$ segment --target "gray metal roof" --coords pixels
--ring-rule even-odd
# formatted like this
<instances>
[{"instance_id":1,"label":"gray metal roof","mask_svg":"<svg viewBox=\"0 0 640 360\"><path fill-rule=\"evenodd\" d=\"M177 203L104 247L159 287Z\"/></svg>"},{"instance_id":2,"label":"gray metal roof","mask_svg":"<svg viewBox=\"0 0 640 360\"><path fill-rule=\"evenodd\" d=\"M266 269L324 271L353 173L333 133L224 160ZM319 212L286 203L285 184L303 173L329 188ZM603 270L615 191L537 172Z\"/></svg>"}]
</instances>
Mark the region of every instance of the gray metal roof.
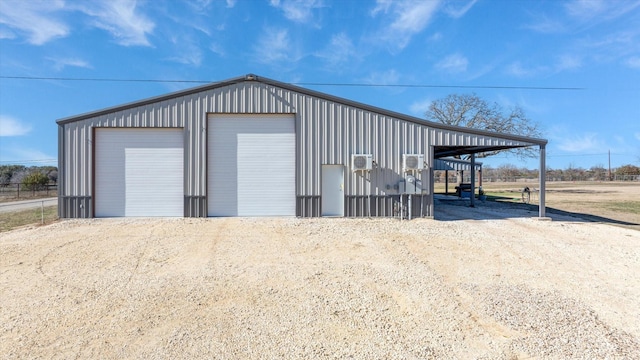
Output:
<instances>
[{"instance_id":1,"label":"gray metal roof","mask_svg":"<svg viewBox=\"0 0 640 360\"><path fill-rule=\"evenodd\" d=\"M544 139L532 138L518 135L492 132L478 129L448 125L434 122L404 114L361 103L343 98L278 81L252 74L246 75L166 94L99 110L57 120L58 125L62 125L106 114L146 105L196 93L244 82L257 82L342 104L359 108L376 113L433 128L460 132L470 134L495 137L538 145L546 145L548 141ZM478 146L476 147L453 147L449 148L443 147L436 149L435 157L440 157L483 152L502 149Z\"/></svg>"},{"instance_id":2,"label":"gray metal roof","mask_svg":"<svg viewBox=\"0 0 640 360\"><path fill-rule=\"evenodd\" d=\"M452 158L442 158L440 159L435 159L433 167L433 170L471 170L471 163L470 161ZM475 170L482 169L482 162L475 162Z\"/></svg>"}]
</instances>

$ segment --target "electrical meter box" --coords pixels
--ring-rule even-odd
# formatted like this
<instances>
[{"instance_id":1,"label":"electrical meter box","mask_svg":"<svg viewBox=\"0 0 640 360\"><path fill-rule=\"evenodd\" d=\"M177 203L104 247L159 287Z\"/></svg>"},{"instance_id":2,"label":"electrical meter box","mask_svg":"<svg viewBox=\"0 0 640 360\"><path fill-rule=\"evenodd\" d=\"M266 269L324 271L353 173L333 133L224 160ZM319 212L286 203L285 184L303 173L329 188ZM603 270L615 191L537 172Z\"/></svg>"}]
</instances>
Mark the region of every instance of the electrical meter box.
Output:
<instances>
[{"instance_id":1,"label":"electrical meter box","mask_svg":"<svg viewBox=\"0 0 640 360\"><path fill-rule=\"evenodd\" d=\"M399 192L403 194L422 194L422 182L411 175L407 175L404 180L399 181Z\"/></svg>"}]
</instances>

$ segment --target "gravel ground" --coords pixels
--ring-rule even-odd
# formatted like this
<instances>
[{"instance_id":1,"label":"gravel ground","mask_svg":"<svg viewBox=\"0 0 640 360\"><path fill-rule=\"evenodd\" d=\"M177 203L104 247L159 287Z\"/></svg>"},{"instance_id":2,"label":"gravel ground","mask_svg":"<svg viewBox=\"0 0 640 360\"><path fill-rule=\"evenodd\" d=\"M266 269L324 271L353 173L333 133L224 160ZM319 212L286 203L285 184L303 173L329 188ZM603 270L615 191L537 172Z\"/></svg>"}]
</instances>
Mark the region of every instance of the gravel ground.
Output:
<instances>
[{"instance_id":1,"label":"gravel ground","mask_svg":"<svg viewBox=\"0 0 640 360\"><path fill-rule=\"evenodd\" d=\"M436 220L247 218L189 219L111 219L63 221L49 226L26 228L0 234L0 357L8 359L37 358L166 359L185 358L254 359L290 358L369 359L477 358L482 359L568 358L583 359L640 359L640 231L558 217L550 221L533 220L534 212L484 203L474 208L439 203Z\"/></svg>"}]
</instances>

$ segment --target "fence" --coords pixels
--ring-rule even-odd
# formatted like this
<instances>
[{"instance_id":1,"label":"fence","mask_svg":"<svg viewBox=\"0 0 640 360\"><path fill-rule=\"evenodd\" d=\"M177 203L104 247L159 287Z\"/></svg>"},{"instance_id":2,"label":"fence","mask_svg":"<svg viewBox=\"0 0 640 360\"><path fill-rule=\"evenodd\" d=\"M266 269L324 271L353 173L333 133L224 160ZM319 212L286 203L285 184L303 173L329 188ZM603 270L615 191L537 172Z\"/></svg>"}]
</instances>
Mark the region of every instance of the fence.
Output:
<instances>
[{"instance_id":1,"label":"fence","mask_svg":"<svg viewBox=\"0 0 640 360\"><path fill-rule=\"evenodd\" d=\"M636 181L640 182L640 175L614 175L613 178L614 181Z\"/></svg>"},{"instance_id":2,"label":"fence","mask_svg":"<svg viewBox=\"0 0 640 360\"><path fill-rule=\"evenodd\" d=\"M502 176L484 175L483 173L482 180L483 183L505 182L514 183L518 182L529 183L534 183L538 182L538 178L529 176ZM571 181L589 181L600 182L607 181L606 176L605 178L597 177L590 175L574 175L562 174L564 175L547 174L546 181L548 182ZM640 175L611 175L611 181L624 182L640 182ZM451 176L451 173L448 178L449 184L457 184L458 179L455 175ZM434 183L445 183L445 180L444 176L435 176ZM465 172L461 182L466 183L470 182L470 176ZM475 178L478 182L478 177Z\"/></svg>"},{"instance_id":3,"label":"fence","mask_svg":"<svg viewBox=\"0 0 640 360\"><path fill-rule=\"evenodd\" d=\"M34 199L49 197L57 197L57 184L48 184L39 189L27 189L24 184L18 183L11 183L9 184L0 185L0 202Z\"/></svg>"},{"instance_id":4,"label":"fence","mask_svg":"<svg viewBox=\"0 0 640 360\"><path fill-rule=\"evenodd\" d=\"M538 178L524 177L516 177L510 176L506 177L482 176L482 183L499 182L513 182L534 183L538 181ZM458 178L455 176L448 176L448 184L455 184L458 182ZM462 183L471 183L471 177L465 173L461 180ZM445 178L443 177L436 176L434 180L435 183L445 183ZM476 177L476 181L480 181L478 177Z\"/></svg>"},{"instance_id":5,"label":"fence","mask_svg":"<svg viewBox=\"0 0 640 360\"><path fill-rule=\"evenodd\" d=\"M0 231L7 231L22 226L34 224L45 224L53 222L58 219L57 210L57 199L42 199L38 200L24 200L16 202L10 202L0 203Z\"/></svg>"}]
</instances>

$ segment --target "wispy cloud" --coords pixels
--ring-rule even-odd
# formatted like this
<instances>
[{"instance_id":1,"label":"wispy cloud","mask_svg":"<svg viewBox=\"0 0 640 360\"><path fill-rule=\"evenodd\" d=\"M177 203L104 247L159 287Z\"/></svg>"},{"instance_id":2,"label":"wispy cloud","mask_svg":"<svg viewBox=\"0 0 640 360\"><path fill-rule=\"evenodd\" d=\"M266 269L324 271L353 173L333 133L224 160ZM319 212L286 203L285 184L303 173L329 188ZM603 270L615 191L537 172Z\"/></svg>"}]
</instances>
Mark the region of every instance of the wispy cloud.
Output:
<instances>
[{"instance_id":1,"label":"wispy cloud","mask_svg":"<svg viewBox=\"0 0 640 360\"><path fill-rule=\"evenodd\" d=\"M640 141L640 132L636 132L634 135L636 139Z\"/></svg>"},{"instance_id":2,"label":"wispy cloud","mask_svg":"<svg viewBox=\"0 0 640 360\"><path fill-rule=\"evenodd\" d=\"M531 77L539 75L544 72L548 71L548 67L542 66L528 66L519 61L515 61L507 66L505 72L509 75L522 78Z\"/></svg>"},{"instance_id":3,"label":"wispy cloud","mask_svg":"<svg viewBox=\"0 0 640 360\"><path fill-rule=\"evenodd\" d=\"M187 48L183 48L183 49L178 56L169 57L168 60L178 63L186 65L190 65L195 67L199 67L202 62L202 52L198 47L190 46Z\"/></svg>"},{"instance_id":4,"label":"wispy cloud","mask_svg":"<svg viewBox=\"0 0 640 360\"><path fill-rule=\"evenodd\" d=\"M630 1L588 0L574 0L561 2L563 11L557 11L548 14L538 13L531 14L534 19L532 23L526 25L523 27L542 33L561 33L570 31L574 33L591 28L600 24L610 22L615 20L630 13L640 6L640 1L636 0Z\"/></svg>"},{"instance_id":5,"label":"wispy cloud","mask_svg":"<svg viewBox=\"0 0 640 360\"><path fill-rule=\"evenodd\" d=\"M299 23L305 23L312 22L313 16L313 10L324 6L323 1L321 0L270 0L270 5L283 11L285 17L290 20Z\"/></svg>"},{"instance_id":6,"label":"wispy cloud","mask_svg":"<svg viewBox=\"0 0 640 360\"><path fill-rule=\"evenodd\" d=\"M440 70L452 73L458 73L466 71L468 66L468 59L462 55L455 53L457 54L452 54L448 56L436 64L435 67Z\"/></svg>"},{"instance_id":7,"label":"wispy cloud","mask_svg":"<svg viewBox=\"0 0 640 360\"><path fill-rule=\"evenodd\" d=\"M437 32L435 33L427 39L432 42L437 42L441 40L442 40L443 36L441 32Z\"/></svg>"},{"instance_id":8,"label":"wispy cloud","mask_svg":"<svg viewBox=\"0 0 640 360\"><path fill-rule=\"evenodd\" d=\"M640 51L640 29L636 24L637 11L640 7L640 0L619 1L599 0L572 0L555 3L553 7L545 7L546 13L532 13L533 23L524 26L534 31L547 34L552 33L558 35L555 39L549 41L560 41L559 48L563 48L565 53L556 58L554 62L530 63L532 59L514 62L508 66L506 73L518 77L526 77L550 75L566 71L573 71L584 68L588 68L592 63L608 63L622 65L633 69L637 68L635 59Z\"/></svg>"},{"instance_id":9,"label":"wispy cloud","mask_svg":"<svg viewBox=\"0 0 640 360\"><path fill-rule=\"evenodd\" d=\"M582 60L580 56L564 54L556 57L554 63L546 65L525 65L520 61L516 61L508 65L506 69L506 73L513 76L522 78L555 74L566 71L578 69L582 67Z\"/></svg>"},{"instance_id":10,"label":"wispy cloud","mask_svg":"<svg viewBox=\"0 0 640 360\"><path fill-rule=\"evenodd\" d=\"M358 54L352 41L346 33L339 33L332 36L329 44L321 51L315 54L317 56L325 60L330 66L334 66L346 63L353 60Z\"/></svg>"},{"instance_id":11,"label":"wispy cloud","mask_svg":"<svg viewBox=\"0 0 640 360\"><path fill-rule=\"evenodd\" d=\"M512 64L509 72L518 76L525 76L579 69L592 63L619 63L634 69L634 59L640 51L640 28L630 24L635 24L629 12L640 7L640 1L611 2L607 1L567 1L564 6L565 11L547 15L541 15L542 21L526 26L535 31L543 33L555 33L567 36L567 41L563 47L566 53L555 60L556 62L526 68L521 64ZM610 26L615 21L617 26ZM626 18L621 17L628 14Z\"/></svg>"},{"instance_id":12,"label":"wispy cloud","mask_svg":"<svg viewBox=\"0 0 640 360\"><path fill-rule=\"evenodd\" d=\"M572 17L580 21L586 22L595 19L599 22L610 21L625 15L633 11L640 6L640 1L636 0L630 1L591 0L590 0L574 0L565 3L564 7L567 14Z\"/></svg>"},{"instance_id":13,"label":"wispy cloud","mask_svg":"<svg viewBox=\"0 0 640 360\"><path fill-rule=\"evenodd\" d=\"M197 45L192 37L188 36L174 36L169 39L175 48L175 55L168 58L168 60L182 64L189 65L197 67L201 65L202 60L203 56L201 48Z\"/></svg>"},{"instance_id":14,"label":"wispy cloud","mask_svg":"<svg viewBox=\"0 0 640 360\"><path fill-rule=\"evenodd\" d=\"M548 34L553 33L557 33L565 31L565 25L560 19L552 18L546 15L538 15L535 20L531 23L524 25L524 28L530 29L536 32Z\"/></svg>"},{"instance_id":15,"label":"wispy cloud","mask_svg":"<svg viewBox=\"0 0 640 360\"><path fill-rule=\"evenodd\" d=\"M580 68L582 65L582 61L580 57L575 55L569 55L565 54L558 57L556 62L553 68L555 72L559 72L567 70L572 70Z\"/></svg>"},{"instance_id":16,"label":"wispy cloud","mask_svg":"<svg viewBox=\"0 0 640 360\"><path fill-rule=\"evenodd\" d=\"M380 72L374 72L369 75L364 81L369 84L382 85L393 85L399 83L400 75L395 69L391 69L386 71Z\"/></svg>"},{"instance_id":17,"label":"wispy cloud","mask_svg":"<svg viewBox=\"0 0 640 360\"><path fill-rule=\"evenodd\" d=\"M54 166L57 165L56 157L50 154L48 154L40 150L25 146L21 143L8 143L3 145L2 152L0 152L0 162L5 163L19 164L28 162L32 166L35 160L38 166L50 165Z\"/></svg>"},{"instance_id":18,"label":"wispy cloud","mask_svg":"<svg viewBox=\"0 0 640 360\"><path fill-rule=\"evenodd\" d=\"M266 27L263 31L257 43L254 47L255 60L261 63L270 64L285 63L289 64L298 60L300 57L296 50L292 48L291 41L289 35L288 30L279 28Z\"/></svg>"},{"instance_id":19,"label":"wispy cloud","mask_svg":"<svg viewBox=\"0 0 640 360\"><path fill-rule=\"evenodd\" d=\"M75 58L59 58L47 57L46 59L53 62L53 66L56 71L60 71L69 66L74 67L87 68L89 69L94 68L86 61L81 59Z\"/></svg>"},{"instance_id":20,"label":"wispy cloud","mask_svg":"<svg viewBox=\"0 0 640 360\"><path fill-rule=\"evenodd\" d=\"M12 39L16 38L16 34L10 30L9 29L1 28L0 29L0 39Z\"/></svg>"},{"instance_id":21,"label":"wispy cloud","mask_svg":"<svg viewBox=\"0 0 640 360\"><path fill-rule=\"evenodd\" d=\"M136 0L113 0L111 1L84 3L83 2L79 9L86 14L93 18L93 25L110 33L115 38L117 43L124 46L152 46L147 36L152 33L155 27L155 23L146 16L138 11Z\"/></svg>"},{"instance_id":22,"label":"wispy cloud","mask_svg":"<svg viewBox=\"0 0 640 360\"><path fill-rule=\"evenodd\" d=\"M423 100L415 102L410 105L410 110L412 114L419 117L423 117L429 108L430 104L431 106L432 100L428 98Z\"/></svg>"},{"instance_id":23,"label":"wispy cloud","mask_svg":"<svg viewBox=\"0 0 640 360\"><path fill-rule=\"evenodd\" d=\"M382 16L382 24L389 24L388 26L384 26L377 36L377 40L382 42L394 49L401 50L405 48L409 43L413 36L423 31L427 26L440 5L440 0L427 1L417 0L378 0L375 8L370 12L373 17Z\"/></svg>"},{"instance_id":24,"label":"wispy cloud","mask_svg":"<svg viewBox=\"0 0 640 360\"><path fill-rule=\"evenodd\" d=\"M449 2L444 8L444 12L450 16L454 18L460 18L466 14L473 6L478 0L469 0L465 5L459 6L461 2L455 1L457 2Z\"/></svg>"},{"instance_id":25,"label":"wispy cloud","mask_svg":"<svg viewBox=\"0 0 640 360\"><path fill-rule=\"evenodd\" d=\"M570 1L565 4L565 9L568 14L573 17L584 19L589 19L602 14L607 8L606 1L602 0L573 0L575 1Z\"/></svg>"},{"instance_id":26,"label":"wispy cloud","mask_svg":"<svg viewBox=\"0 0 640 360\"><path fill-rule=\"evenodd\" d=\"M210 45L209 50L218 55L219 56L223 57L226 56L226 52L223 46L220 44L216 42L215 42Z\"/></svg>"},{"instance_id":27,"label":"wispy cloud","mask_svg":"<svg viewBox=\"0 0 640 360\"><path fill-rule=\"evenodd\" d=\"M207 11L213 1L211 0L184 0L184 3L191 8L196 12Z\"/></svg>"},{"instance_id":28,"label":"wispy cloud","mask_svg":"<svg viewBox=\"0 0 640 360\"><path fill-rule=\"evenodd\" d=\"M578 49L586 54L589 54L590 58L599 62L617 62L628 56L636 56L640 51L640 28L629 28L629 29L616 32L601 34L594 36L581 39L577 44Z\"/></svg>"},{"instance_id":29,"label":"wispy cloud","mask_svg":"<svg viewBox=\"0 0 640 360\"><path fill-rule=\"evenodd\" d=\"M560 150L573 153L576 152L601 151L605 147L598 134L592 133L587 133L580 135L576 135L569 137L564 137L556 139L557 146Z\"/></svg>"},{"instance_id":30,"label":"wispy cloud","mask_svg":"<svg viewBox=\"0 0 640 360\"><path fill-rule=\"evenodd\" d=\"M42 45L54 39L64 37L68 35L70 31L66 23L59 18L58 11L64 8L64 2L60 0L40 1L20 1L3 0L2 12L0 10L0 23L5 25L13 30L25 35L29 43L35 45ZM15 37L14 33L5 31L4 38Z\"/></svg>"},{"instance_id":31,"label":"wispy cloud","mask_svg":"<svg viewBox=\"0 0 640 360\"><path fill-rule=\"evenodd\" d=\"M32 128L30 125L25 124L19 120L9 116L5 115L0 115L0 136L4 137L19 136L25 135L29 133Z\"/></svg>"}]
</instances>

